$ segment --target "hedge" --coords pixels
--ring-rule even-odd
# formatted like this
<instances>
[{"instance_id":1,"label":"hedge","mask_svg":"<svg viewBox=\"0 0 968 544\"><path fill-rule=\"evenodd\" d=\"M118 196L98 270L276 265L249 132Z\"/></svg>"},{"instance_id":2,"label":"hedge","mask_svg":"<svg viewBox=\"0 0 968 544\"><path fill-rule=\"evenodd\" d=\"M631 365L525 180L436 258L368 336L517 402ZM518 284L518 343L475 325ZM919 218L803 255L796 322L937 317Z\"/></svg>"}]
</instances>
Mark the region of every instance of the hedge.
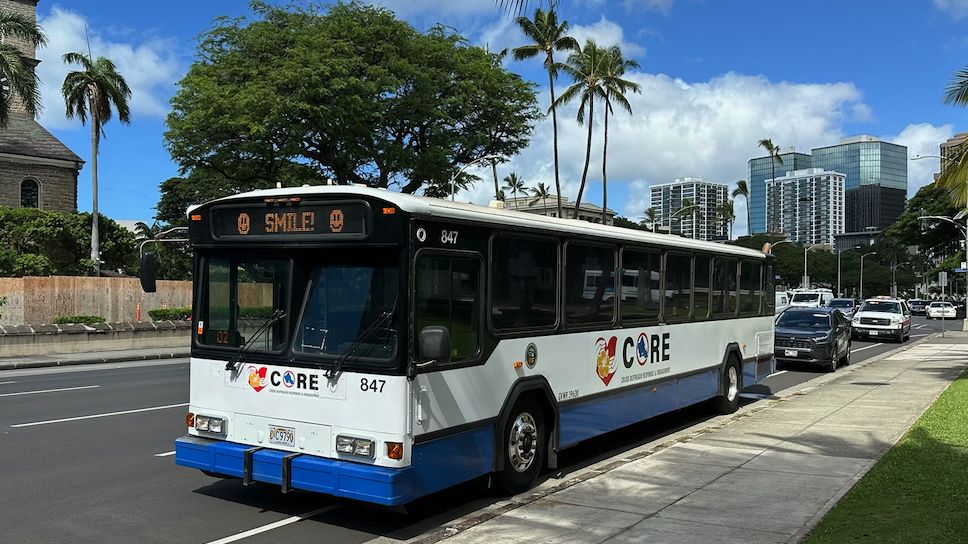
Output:
<instances>
[{"instance_id":1,"label":"hedge","mask_svg":"<svg viewBox=\"0 0 968 544\"><path fill-rule=\"evenodd\" d=\"M106 321L104 317L91 315L77 315L73 316L59 316L54 318L52 322L54 324L91 324L102 323Z\"/></svg>"},{"instance_id":2,"label":"hedge","mask_svg":"<svg viewBox=\"0 0 968 544\"><path fill-rule=\"evenodd\" d=\"M153 321L180 320L187 320L191 315L191 308L187 307L177 307L173 308L164 308L149 310L148 314Z\"/></svg>"}]
</instances>

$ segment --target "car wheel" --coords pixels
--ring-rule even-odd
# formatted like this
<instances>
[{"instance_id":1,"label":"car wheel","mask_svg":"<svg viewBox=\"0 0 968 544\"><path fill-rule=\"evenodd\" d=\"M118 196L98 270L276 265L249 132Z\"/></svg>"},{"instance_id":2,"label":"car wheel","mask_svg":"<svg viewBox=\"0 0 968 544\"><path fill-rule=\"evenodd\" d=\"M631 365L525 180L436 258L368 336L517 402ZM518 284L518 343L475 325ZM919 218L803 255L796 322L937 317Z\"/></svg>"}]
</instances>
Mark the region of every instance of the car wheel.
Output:
<instances>
[{"instance_id":1,"label":"car wheel","mask_svg":"<svg viewBox=\"0 0 968 544\"><path fill-rule=\"evenodd\" d=\"M739 406L739 399L738 394L742 387L742 375L739 364L735 357L731 357L722 374L722 388L723 394L716 399L716 411L721 414L730 414L735 412Z\"/></svg>"},{"instance_id":2,"label":"car wheel","mask_svg":"<svg viewBox=\"0 0 968 544\"><path fill-rule=\"evenodd\" d=\"M504 468L498 473L498 483L503 490L512 495L526 491L534 485L540 473L545 458L545 426L541 409L532 398L524 398L518 402L512 410L509 418L504 424L502 435L504 458Z\"/></svg>"},{"instance_id":3,"label":"car wheel","mask_svg":"<svg viewBox=\"0 0 968 544\"><path fill-rule=\"evenodd\" d=\"M832 356L830 361L827 365L826 370L830 373L836 372L838 365L839 360L836 356Z\"/></svg>"},{"instance_id":4,"label":"car wheel","mask_svg":"<svg viewBox=\"0 0 968 544\"><path fill-rule=\"evenodd\" d=\"M846 353L845 354L843 360L843 366L847 366L850 365L851 359L851 342L849 341L847 345Z\"/></svg>"}]
</instances>

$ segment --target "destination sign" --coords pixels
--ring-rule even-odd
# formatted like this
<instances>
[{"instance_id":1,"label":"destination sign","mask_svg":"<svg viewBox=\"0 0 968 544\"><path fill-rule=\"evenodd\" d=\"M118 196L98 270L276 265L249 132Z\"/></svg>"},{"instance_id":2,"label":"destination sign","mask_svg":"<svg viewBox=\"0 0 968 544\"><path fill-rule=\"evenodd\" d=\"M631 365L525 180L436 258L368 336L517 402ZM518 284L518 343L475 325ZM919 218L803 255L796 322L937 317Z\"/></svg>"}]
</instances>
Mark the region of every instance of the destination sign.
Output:
<instances>
[{"instance_id":1,"label":"destination sign","mask_svg":"<svg viewBox=\"0 0 968 544\"><path fill-rule=\"evenodd\" d=\"M359 203L331 204L307 204L288 206L265 206L223 207L212 209L212 231L215 238L231 237L236 238L258 236L274 236L366 235L367 206Z\"/></svg>"}]
</instances>

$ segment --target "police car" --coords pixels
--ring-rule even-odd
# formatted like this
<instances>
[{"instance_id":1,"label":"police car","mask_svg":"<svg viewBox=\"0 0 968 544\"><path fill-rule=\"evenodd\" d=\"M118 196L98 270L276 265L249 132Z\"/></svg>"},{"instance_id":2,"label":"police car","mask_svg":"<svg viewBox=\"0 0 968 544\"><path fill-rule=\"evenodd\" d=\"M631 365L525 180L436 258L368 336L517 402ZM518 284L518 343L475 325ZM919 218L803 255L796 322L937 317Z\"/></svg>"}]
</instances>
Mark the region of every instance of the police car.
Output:
<instances>
[{"instance_id":1,"label":"police car","mask_svg":"<svg viewBox=\"0 0 968 544\"><path fill-rule=\"evenodd\" d=\"M910 338L911 333L912 317L910 309L903 300L889 297L876 297L864 301L851 320L852 338L866 338L871 340L886 339L892 339L898 342L902 342Z\"/></svg>"}]
</instances>

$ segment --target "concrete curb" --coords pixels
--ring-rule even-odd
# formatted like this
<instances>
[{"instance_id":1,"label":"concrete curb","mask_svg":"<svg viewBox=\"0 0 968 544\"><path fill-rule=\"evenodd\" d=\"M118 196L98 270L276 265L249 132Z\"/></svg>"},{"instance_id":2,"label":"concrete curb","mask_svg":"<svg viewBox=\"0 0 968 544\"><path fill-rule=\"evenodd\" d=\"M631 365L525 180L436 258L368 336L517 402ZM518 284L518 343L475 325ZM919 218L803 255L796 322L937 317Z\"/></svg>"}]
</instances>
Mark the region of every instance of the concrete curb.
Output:
<instances>
[{"instance_id":1,"label":"concrete curb","mask_svg":"<svg viewBox=\"0 0 968 544\"><path fill-rule=\"evenodd\" d=\"M38 368L83 365L155 360L182 358L190 357L190 350L174 351L169 352L146 354L131 353L103 356L104 357L71 358L71 354L66 354L61 358L53 358L48 360L8 362L0 361L0 370L12 370ZM51 357L62 357L57 354Z\"/></svg>"}]
</instances>

